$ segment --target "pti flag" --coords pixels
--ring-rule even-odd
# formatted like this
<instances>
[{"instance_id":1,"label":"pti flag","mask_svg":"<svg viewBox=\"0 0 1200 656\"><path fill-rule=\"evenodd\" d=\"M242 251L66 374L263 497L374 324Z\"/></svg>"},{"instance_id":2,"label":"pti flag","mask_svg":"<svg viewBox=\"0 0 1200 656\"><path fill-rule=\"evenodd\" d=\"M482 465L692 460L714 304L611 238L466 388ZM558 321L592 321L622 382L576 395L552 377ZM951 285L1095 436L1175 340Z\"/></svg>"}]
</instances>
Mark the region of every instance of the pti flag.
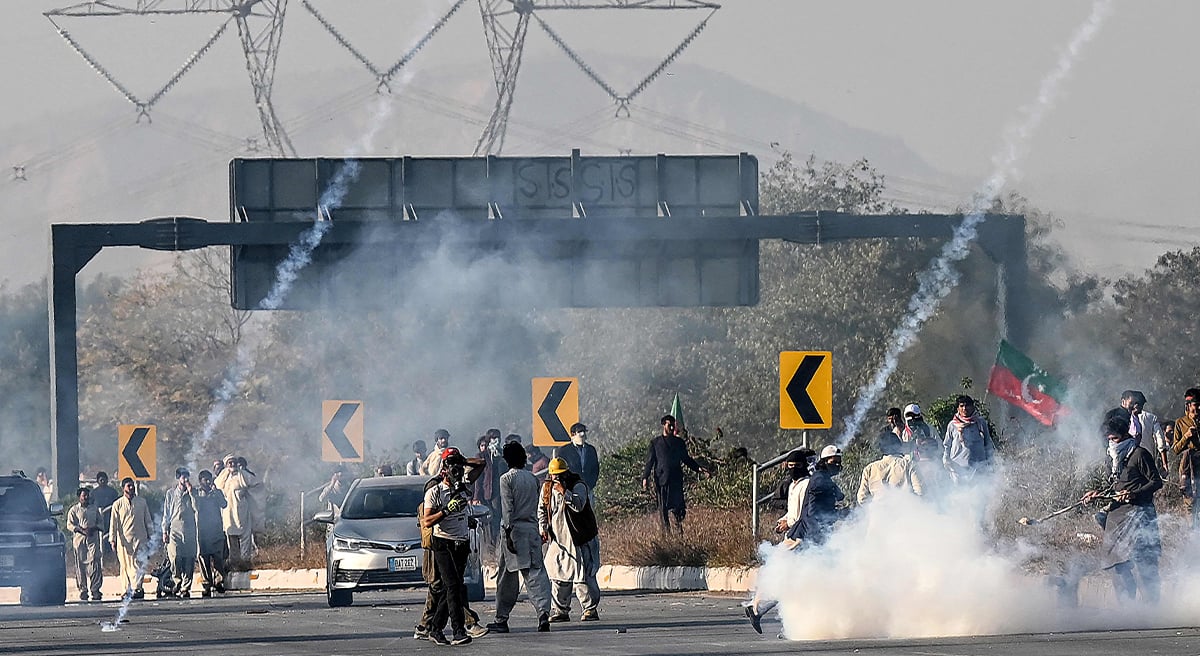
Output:
<instances>
[{"instance_id":1,"label":"pti flag","mask_svg":"<svg viewBox=\"0 0 1200 656\"><path fill-rule=\"evenodd\" d=\"M1052 425L1056 416L1061 410L1060 404L1066 393L1065 386L1005 340L1001 340L996 360L991 370L987 390L1011 404L1022 408L1044 425Z\"/></svg>"}]
</instances>

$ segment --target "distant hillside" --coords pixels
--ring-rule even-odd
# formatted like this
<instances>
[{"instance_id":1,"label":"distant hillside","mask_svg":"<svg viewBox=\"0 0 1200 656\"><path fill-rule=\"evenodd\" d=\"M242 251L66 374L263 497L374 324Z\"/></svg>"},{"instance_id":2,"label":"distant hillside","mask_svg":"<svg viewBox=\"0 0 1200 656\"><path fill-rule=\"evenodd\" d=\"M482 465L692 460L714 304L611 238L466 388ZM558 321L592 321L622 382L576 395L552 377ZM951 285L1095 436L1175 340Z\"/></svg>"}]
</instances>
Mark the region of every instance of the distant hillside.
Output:
<instances>
[{"instance_id":1,"label":"distant hillside","mask_svg":"<svg viewBox=\"0 0 1200 656\"><path fill-rule=\"evenodd\" d=\"M5 179L0 185L8 235L0 247L0 278L17 284L39 279L46 272L48 224L58 222L127 221L168 214L189 214L223 221L228 215L227 162L232 157L270 154L255 150L259 127L246 80L232 77L229 86L202 90L183 84L157 106L151 124L134 125L134 111L117 97L88 111L47 117L35 124L6 127L1 134L12 166L24 165L25 180ZM950 183L897 138L865 130L720 73L687 64L676 65L654 82L620 118L614 103L566 59L527 61L520 78L504 152L511 154L567 153L574 146L590 154L630 153L751 152L768 168L778 151L847 162L865 156L883 173L927 183L943 196ZM437 154L469 156L492 109L494 86L488 71L457 69L420 69L408 86L396 82L391 104L381 114L370 76L357 68L276 80L275 103L301 156ZM84 273L123 273L151 261L148 252L103 253ZM636 80L652 67L652 61L608 60L614 76Z\"/></svg>"}]
</instances>

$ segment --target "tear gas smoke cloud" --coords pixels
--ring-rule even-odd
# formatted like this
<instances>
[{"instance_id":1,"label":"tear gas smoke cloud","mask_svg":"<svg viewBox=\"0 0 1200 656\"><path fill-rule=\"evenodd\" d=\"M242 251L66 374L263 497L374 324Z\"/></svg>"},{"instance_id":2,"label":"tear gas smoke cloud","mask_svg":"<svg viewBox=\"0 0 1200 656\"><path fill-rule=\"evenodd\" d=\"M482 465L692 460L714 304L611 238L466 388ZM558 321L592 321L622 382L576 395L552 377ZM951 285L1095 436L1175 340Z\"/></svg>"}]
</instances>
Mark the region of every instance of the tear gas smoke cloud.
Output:
<instances>
[{"instance_id":1,"label":"tear gas smoke cloud","mask_svg":"<svg viewBox=\"0 0 1200 656\"><path fill-rule=\"evenodd\" d=\"M763 596L779 599L786 637L794 640L863 637L898 638L1019 632L1114 625L1111 617L1077 613L1060 608L1050 586L1023 573L1020 565L1033 548L1018 542L1011 552L999 552L983 529L989 512L983 500L995 498L1005 473L1000 471L968 486L950 488L939 513L938 503L903 492L877 499L841 525L825 545L796 552L764 546L764 565L758 576ZM861 391L838 444L845 445L856 433L895 369L899 356L915 342L919 330L959 280L953 265L965 257L987 209L1008 182L1018 176L1018 166L1030 137L1056 100L1060 88L1087 43L1093 38L1112 9L1109 1L1099 0L1062 52L1054 69L1042 80L1035 102L1021 109L1022 118L1006 130L1001 149L993 159L994 171L982 186L974 205L928 270L922 273L903 322L894 330L880 368ZM1162 614L1128 612L1120 619L1140 625L1162 622ZM1080 427L1081 460L1094 461L1100 447L1087 451L1087 436L1096 432ZM852 492L858 481L841 481Z\"/></svg>"},{"instance_id":2,"label":"tear gas smoke cloud","mask_svg":"<svg viewBox=\"0 0 1200 656\"><path fill-rule=\"evenodd\" d=\"M1084 47L1097 33L1112 9L1112 0L1097 0L1084 23L1075 31L1052 71L1042 79L1035 102L1020 109L1022 117L1005 130L1000 150L993 157L994 172L983 184L970 211L966 215L941 253L918 278L918 290L910 300L904 319L893 332L880 367L860 392L850 417L846 418L844 431L836 442L843 447L856 435L867 414L875 404L897 366L899 357L916 342L919 331L958 282L959 273L953 266L967 255L985 214L1006 184L1019 177L1019 163L1026 153L1029 140L1057 99L1062 84L1081 55Z\"/></svg>"}]
</instances>

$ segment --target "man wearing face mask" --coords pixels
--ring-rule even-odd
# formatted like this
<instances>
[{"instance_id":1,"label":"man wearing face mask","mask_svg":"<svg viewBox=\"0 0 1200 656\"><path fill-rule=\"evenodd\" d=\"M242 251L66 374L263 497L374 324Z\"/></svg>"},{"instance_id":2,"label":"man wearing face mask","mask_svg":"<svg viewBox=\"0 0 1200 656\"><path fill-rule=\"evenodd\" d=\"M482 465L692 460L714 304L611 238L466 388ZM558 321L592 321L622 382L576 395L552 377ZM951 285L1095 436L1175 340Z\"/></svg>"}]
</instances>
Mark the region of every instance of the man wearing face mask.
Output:
<instances>
[{"instance_id":1,"label":"man wearing face mask","mask_svg":"<svg viewBox=\"0 0 1200 656\"><path fill-rule=\"evenodd\" d=\"M831 531L833 525L843 514L837 507L845 498L844 493L833 479L842 472L842 450L833 444L823 448L807 487L807 495L810 499L810 515L812 520L805 537L815 544L823 544ZM794 537L789 530L789 538Z\"/></svg>"},{"instance_id":2,"label":"man wearing face mask","mask_svg":"<svg viewBox=\"0 0 1200 656\"><path fill-rule=\"evenodd\" d=\"M1142 602L1152 604L1158 602L1160 586L1158 568L1161 546L1153 495L1163 486L1154 458L1129 432L1129 421L1118 415L1105 420L1101 430L1109 443L1108 452L1113 461L1112 500L1105 512L1098 516L1104 532L1101 549L1102 567L1112 572L1115 591L1119 600L1133 601L1140 585ZM1106 496L1106 492L1091 490L1080 499L1085 502ZM1135 565L1138 571L1136 579L1133 573Z\"/></svg>"},{"instance_id":3,"label":"man wearing face mask","mask_svg":"<svg viewBox=\"0 0 1200 656\"><path fill-rule=\"evenodd\" d=\"M597 451L593 445L587 443L588 427L581 423L575 423L569 429L571 444L555 447L551 458L561 458L566 461L571 471L578 474L594 497L594 490L599 477L600 465Z\"/></svg>"},{"instance_id":4,"label":"man wearing face mask","mask_svg":"<svg viewBox=\"0 0 1200 656\"><path fill-rule=\"evenodd\" d=\"M787 537L779 544L779 548L794 550L807 545L813 520L812 515L812 497L809 493L811 483L810 466L815 464L816 454L810 449L798 449L789 453L785 461L785 468L792 481L788 489L788 512L776 522L776 533L786 533ZM750 601L743 603L746 615L755 631L762 634L761 618L778 604L777 600L766 598L759 590Z\"/></svg>"}]
</instances>

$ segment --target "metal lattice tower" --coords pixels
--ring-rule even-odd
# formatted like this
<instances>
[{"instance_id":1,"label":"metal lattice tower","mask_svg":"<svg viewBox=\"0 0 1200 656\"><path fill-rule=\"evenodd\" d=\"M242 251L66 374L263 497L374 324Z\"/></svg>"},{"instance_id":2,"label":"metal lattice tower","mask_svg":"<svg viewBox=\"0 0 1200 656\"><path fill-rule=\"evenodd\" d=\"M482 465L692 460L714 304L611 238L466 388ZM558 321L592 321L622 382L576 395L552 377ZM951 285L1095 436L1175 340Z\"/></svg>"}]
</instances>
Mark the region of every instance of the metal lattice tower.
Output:
<instances>
[{"instance_id":1,"label":"metal lattice tower","mask_svg":"<svg viewBox=\"0 0 1200 656\"><path fill-rule=\"evenodd\" d=\"M296 156L296 151L277 117L271 98L274 76L287 0L108 0L82 3L44 12L60 35L77 54L136 108L138 121L151 119L150 109L206 54L227 30L231 22L236 24L243 50L256 106L261 120L264 138L274 152L281 156ZM142 16L189 15L215 14L228 16L209 37L160 88L146 98L138 97L78 42L57 22L56 18L98 18L124 16Z\"/></svg>"},{"instance_id":2,"label":"metal lattice tower","mask_svg":"<svg viewBox=\"0 0 1200 656\"><path fill-rule=\"evenodd\" d=\"M503 149L508 119L515 93L525 40L530 22L534 21L573 62L617 104L617 116L628 116L630 103L648 87L691 43L705 27L720 5L703 0L478 0L497 90L497 99L490 119L475 147L474 155L497 154ZM706 12L703 19L654 69L626 93L621 93L605 80L539 16L539 12L566 10L698 10Z\"/></svg>"}]
</instances>

